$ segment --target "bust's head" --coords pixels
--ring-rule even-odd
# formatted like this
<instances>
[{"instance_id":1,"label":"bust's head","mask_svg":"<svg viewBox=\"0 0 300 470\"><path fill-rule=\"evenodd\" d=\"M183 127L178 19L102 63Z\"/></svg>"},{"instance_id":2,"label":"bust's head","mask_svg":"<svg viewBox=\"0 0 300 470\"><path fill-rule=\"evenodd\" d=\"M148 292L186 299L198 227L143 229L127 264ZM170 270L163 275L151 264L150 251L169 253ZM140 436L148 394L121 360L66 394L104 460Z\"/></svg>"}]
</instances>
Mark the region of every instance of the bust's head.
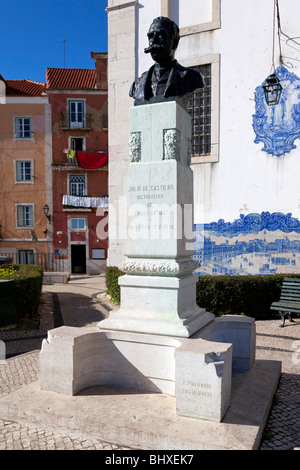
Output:
<instances>
[{"instance_id":1,"label":"bust's head","mask_svg":"<svg viewBox=\"0 0 300 470\"><path fill-rule=\"evenodd\" d=\"M173 21L168 18L164 17L159 17L154 19L151 25L147 34L149 43L149 47L145 49L145 53L150 53L154 61L158 63L165 63L169 62L174 59L175 52L177 48L180 39L179 28Z\"/></svg>"}]
</instances>

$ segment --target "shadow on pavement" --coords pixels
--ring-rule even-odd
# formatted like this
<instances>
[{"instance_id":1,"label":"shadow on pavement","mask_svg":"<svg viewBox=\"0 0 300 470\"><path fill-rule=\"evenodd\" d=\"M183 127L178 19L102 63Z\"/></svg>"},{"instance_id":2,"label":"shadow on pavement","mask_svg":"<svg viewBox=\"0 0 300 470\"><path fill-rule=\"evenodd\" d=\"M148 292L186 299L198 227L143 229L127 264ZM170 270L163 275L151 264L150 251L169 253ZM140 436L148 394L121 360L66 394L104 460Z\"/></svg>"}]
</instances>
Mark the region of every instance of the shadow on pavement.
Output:
<instances>
[{"instance_id":1,"label":"shadow on pavement","mask_svg":"<svg viewBox=\"0 0 300 470\"><path fill-rule=\"evenodd\" d=\"M97 300L91 297L73 293L52 293L53 305L53 327L56 328L60 326L84 327L85 326L97 323L106 317Z\"/></svg>"}]
</instances>

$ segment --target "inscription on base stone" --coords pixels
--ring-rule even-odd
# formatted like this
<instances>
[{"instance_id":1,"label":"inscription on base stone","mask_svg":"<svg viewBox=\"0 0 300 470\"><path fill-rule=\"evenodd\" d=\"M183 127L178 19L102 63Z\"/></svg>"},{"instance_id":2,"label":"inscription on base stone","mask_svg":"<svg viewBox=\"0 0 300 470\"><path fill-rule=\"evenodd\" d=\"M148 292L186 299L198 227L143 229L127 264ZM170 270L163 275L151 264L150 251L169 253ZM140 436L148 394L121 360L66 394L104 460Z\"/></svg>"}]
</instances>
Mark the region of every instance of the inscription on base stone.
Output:
<instances>
[{"instance_id":1,"label":"inscription on base stone","mask_svg":"<svg viewBox=\"0 0 300 470\"><path fill-rule=\"evenodd\" d=\"M153 185L147 186L149 185L130 186L129 191L129 193L139 193L137 194L136 195L136 200L141 201L139 200L157 199L161 199L164 197L164 193L165 191L169 191L174 189L174 185L170 184L166 185L157 184L159 185Z\"/></svg>"},{"instance_id":2,"label":"inscription on base stone","mask_svg":"<svg viewBox=\"0 0 300 470\"><path fill-rule=\"evenodd\" d=\"M181 393L188 395L199 396L210 398L212 397L212 384L207 383L203 382L187 381L183 380L182 389L181 388Z\"/></svg>"},{"instance_id":3,"label":"inscription on base stone","mask_svg":"<svg viewBox=\"0 0 300 470\"><path fill-rule=\"evenodd\" d=\"M131 205L129 209L129 221L127 227L128 230L135 232L135 236L145 237L148 232L151 231L151 239L168 238L174 238L176 234L176 230L177 204L168 205L167 201L174 191L174 184L154 184L152 185L145 185L129 186L129 192Z\"/></svg>"}]
</instances>

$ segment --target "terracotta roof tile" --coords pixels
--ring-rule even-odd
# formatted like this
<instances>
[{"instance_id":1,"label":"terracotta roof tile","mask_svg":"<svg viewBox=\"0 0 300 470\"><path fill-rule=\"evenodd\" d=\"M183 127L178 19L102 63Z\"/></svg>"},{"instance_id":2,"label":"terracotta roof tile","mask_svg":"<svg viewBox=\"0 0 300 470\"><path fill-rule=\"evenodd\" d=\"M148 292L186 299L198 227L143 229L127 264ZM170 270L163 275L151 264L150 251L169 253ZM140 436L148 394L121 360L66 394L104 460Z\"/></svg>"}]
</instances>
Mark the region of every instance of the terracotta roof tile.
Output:
<instances>
[{"instance_id":1,"label":"terracotta roof tile","mask_svg":"<svg viewBox=\"0 0 300 470\"><path fill-rule=\"evenodd\" d=\"M48 89L54 88L59 89L94 89L96 84L96 71L93 69L73 69L51 68L47 68L46 74L46 78L47 82L46 87Z\"/></svg>"},{"instance_id":2,"label":"terracotta roof tile","mask_svg":"<svg viewBox=\"0 0 300 470\"><path fill-rule=\"evenodd\" d=\"M6 96L42 96L45 91L45 83L36 82L28 79L20 79L22 80L14 79L6 79L5 82L7 87L6 90Z\"/></svg>"}]
</instances>

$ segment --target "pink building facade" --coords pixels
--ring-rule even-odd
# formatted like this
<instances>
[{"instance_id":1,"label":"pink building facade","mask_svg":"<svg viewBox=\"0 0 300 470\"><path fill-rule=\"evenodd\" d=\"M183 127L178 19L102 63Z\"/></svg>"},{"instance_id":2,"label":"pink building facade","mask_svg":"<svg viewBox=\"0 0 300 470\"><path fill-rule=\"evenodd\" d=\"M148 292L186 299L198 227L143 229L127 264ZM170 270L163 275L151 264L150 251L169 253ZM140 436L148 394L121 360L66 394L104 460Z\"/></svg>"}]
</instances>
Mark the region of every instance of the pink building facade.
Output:
<instances>
[{"instance_id":1,"label":"pink building facade","mask_svg":"<svg viewBox=\"0 0 300 470\"><path fill-rule=\"evenodd\" d=\"M50 121L51 111L44 84L28 80L8 80L0 76L0 183L1 187L0 196L0 258L11 258L13 262L30 264L38 262L47 257L47 253L52 249L48 231L49 227L44 208L51 197L51 128Z\"/></svg>"},{"instance_id":2,"label":"pink building facade","mask_svg":"<svg viewBox=\"0 0 300 470\"><path fill-rule=\"evenodd\" d=\"M92 53L91 57L95 60L95 69L60 69L48 68L46 75L46 89L52 113L52 180L53 196L49 210L52 220L52 230L53 252L55 259L64 260L64 270L73 273L97 274L105 271L108 245L107 235L97 232L97 226L108 215L108 139L107 116L107 53Z\"/></svg>"}]
</instances>

